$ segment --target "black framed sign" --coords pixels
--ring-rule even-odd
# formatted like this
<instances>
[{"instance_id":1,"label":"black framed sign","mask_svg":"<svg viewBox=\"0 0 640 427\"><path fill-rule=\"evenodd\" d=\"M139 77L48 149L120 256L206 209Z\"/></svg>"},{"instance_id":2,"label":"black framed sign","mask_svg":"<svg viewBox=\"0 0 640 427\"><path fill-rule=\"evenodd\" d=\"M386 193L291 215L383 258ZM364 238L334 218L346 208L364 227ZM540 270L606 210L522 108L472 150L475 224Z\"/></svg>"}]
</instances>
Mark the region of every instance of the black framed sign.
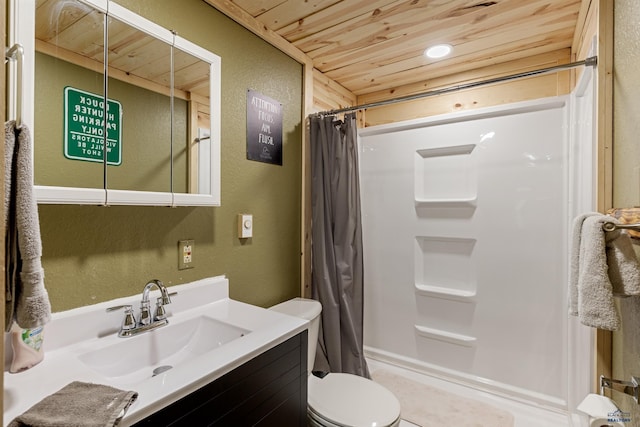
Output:
<instances>
[{"instance_id":1,"label":"black framed sign","mask_svg":"<svg viewBox=\"0 0 640 427\"><path fill-rule=\"evenodd\" d=\"M250 89L247 89L247 159L257 161L274 164L282 165L282 104L275 100Z\"/></svg>"}]
</instances>

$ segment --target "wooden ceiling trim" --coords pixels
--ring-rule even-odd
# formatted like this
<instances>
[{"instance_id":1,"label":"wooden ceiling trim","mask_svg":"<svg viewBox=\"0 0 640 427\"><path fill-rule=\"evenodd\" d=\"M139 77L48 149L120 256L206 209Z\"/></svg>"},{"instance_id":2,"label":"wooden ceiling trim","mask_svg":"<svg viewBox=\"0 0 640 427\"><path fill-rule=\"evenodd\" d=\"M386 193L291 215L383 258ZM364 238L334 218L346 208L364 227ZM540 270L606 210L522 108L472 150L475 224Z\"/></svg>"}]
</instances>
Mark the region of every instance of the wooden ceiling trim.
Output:
<instances>
[{"instance_id":1,"label":"wooden ceiling trim","mask_svg":"<svg viewBox=\"0 0 640 427\"><path fill-rule=\"evenodd\" d=\"M421 93L432 90L494 78L540 69L571 62L571 51L568 47L552 51L500 63L477 68L453 74L448 74L437 77L431 77L420 82L408 84L378 91L371 92L360 95L357 99L357 104L365 104L384 100L396 97L401 97Z\"/></svg>"}]
</instances>

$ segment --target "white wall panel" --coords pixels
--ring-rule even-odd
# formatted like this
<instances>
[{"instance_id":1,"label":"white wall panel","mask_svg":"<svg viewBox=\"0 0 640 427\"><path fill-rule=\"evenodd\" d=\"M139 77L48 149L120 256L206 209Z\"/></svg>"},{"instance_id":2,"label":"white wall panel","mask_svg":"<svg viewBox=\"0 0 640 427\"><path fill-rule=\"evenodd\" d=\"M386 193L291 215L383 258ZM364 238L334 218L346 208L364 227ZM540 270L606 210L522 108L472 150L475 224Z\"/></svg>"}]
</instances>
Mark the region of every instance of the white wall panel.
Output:
<instances>
[{"instance_id":1,"label":"white wall panel","mask_svg":"<svg viewBox=\"0 0 640 427\"><path fill-rule=\"evenodd\" d=\"M561 97L363 129L360 133L360 164L364 236L365 286L365 345L371 349L393 355L434 371L455 372L466 379L563 407L567 398L566 242L568 218L568 113L567 98Z\"/></svg>"}]
</instances>

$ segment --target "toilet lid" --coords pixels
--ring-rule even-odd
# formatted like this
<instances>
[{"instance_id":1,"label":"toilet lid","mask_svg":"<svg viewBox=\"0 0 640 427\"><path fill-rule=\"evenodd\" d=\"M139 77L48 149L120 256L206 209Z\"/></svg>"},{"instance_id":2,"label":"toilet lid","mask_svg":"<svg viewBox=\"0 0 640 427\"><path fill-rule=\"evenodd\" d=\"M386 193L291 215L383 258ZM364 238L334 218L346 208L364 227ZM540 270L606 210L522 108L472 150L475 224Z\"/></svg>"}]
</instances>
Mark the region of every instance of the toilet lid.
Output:
<instances>
[{"instance_id":1,"label":"toilet lid","mask_svg":"<svg viewBox=\"0 0 640 427\"><path fill-rule=\"evenodd\" d=\"M358 427L376 427L392 425L400 417L400 405L398 399L389 391L380 385L368 379L351 374L331 373L321 379L313 375L309 375L308 394L308 403L309 409L321 417L339 425Z\"/></svg>"}]
</instances>

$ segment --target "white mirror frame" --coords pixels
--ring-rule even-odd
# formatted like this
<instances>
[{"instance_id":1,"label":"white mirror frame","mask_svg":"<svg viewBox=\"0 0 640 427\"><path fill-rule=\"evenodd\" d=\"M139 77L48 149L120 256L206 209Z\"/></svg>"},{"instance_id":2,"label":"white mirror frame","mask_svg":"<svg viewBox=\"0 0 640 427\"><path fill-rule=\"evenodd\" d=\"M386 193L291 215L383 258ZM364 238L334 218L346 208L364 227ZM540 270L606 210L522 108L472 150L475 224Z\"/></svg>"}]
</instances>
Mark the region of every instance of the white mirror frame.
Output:
<instances>
[{"instance_id":1,"label":"white mirror frame","mask_svg":"<svg viewBox=\"0 0 640 427\"><path fill-rule=\"evenodd\" d=\"M41 204L115 205L176 206L221 206L220 183L220 158L221 62L220 57L186 40L166 29L134 13L110 0L76 0L87 4L142 31L190 54L210 64L210 94L211 194L135 191L98 188L87 188L44 186L34 185L37 202ZM23 103L22 120L33 132L34 112L35 0L9 0L9 46L19 42L24 48L23 75ZM11 75L9 82L13 82L16 77Z\"/></svg>"}]
</instances>

